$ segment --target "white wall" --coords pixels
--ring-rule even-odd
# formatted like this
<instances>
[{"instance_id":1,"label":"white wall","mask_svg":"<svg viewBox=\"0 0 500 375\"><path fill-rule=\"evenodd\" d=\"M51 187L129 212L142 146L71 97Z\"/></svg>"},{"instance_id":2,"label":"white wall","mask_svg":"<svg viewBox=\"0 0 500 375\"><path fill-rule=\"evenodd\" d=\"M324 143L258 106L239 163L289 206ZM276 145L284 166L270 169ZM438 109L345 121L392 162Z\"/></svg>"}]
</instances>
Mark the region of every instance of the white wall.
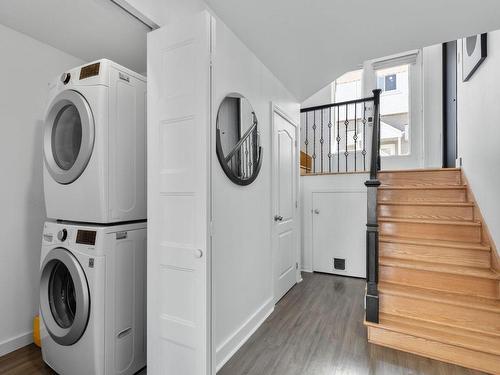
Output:
<instances>
[{"instance_id":1,"label":"white wall","mask_svg":"<svg viewBox=\"0 0 500 375\"><path fill-rule=\"evenodd\" d=\"M215 50L213 111L214 117L212 134L215 134L215 118L218 106L227 94L237 92L248 98L258 118L263 150L263 164L258 178L250 186L242 187L231 182L222 171L215 154L215 143L213 143L213 219L214 223L213 254L213 268L216 360L219 367L229 358L242 342L273 309L273 295L271 229L272 218L271 203L271 102L275 103L299 123L299 105L281 84L244 44L219 20L217 20Z\"/></svg>"},{"instance_id":2,"label":"white wall","mask_svg":"<svg viewBox=\"0 0 500 375\"><path fill-rule=\"evenodd\" d=\"M459 66L458 73L457 103L458 141L458 154L462 159L462 166L497 248L500 244L500 200L498 195L500 183L500 132L499 124L500 114L500 31L488 32L488 55L481 65L468 82L462 82L462 72L461 68L462 54L462 43L459 39L457 49Z\"/></svg>"},{"instance_id":3,"label":"white wall","mask_svg":"<svg viewBox=\"0 0 500 375\"><path fill-rule=\"evenodd\" d=\"M423 136L424 146L424 167L428 168L435 167L439 168L442 167L442 125L443 119L442 100L442 45L439 44L423 48L423 77L423 122L424 132Z\"/></svg>"},{"instance_id":4,"label":"white wall","mask_svg":"<svg viewBox=\"0 0 500 375\"><path fill-rule=\"evenodd\" d=\"M0 189L0 197L3 214L0 227L0 235L3 240L0 255L0 355L31 342L32 318L38 311L39 268L42 226L45 219L42 178L43 153L42 148L43 120L48 90L48 82L65 70L81 64L81 60L39 42L4 26L0 25L0 43L3 57L0 61L0 120L3 132L0 142L0 168L2 175Z\"/></svg>"},{"instance_id":5,"label":"white wall","mask_svg":"<svg viewBox=\"0 0 500 375\"><path fill-rule=\"evenodd\" d=\"M313 215L312 211L314 208L323 209L320 207L313 207L313 192L340 191L354 191L352 190L367 191L364 182L370 178L368 173L358 173L354 174L321 175L301 177L301 204L303 217L302 226L302 257L301 262L303 271L313 272ZM346 236L358 235L360 228L352 228L352 233L345 233ZM359 215L359 212L355 212L351 211L345 211L345 215ZM331 226L335 226L334 222Z\"/></svg>"},{"instance_id":6,"label":"white wall","mask_svg":"<svg viewBox=\"0 0 500 375\"><path fill-rule=\"evenodd\" d=\"M328 104L332 103L334 101L333 94L332 83L326 86L301 103L301 108L304 108Z\"/></svg>"}]
</instances>

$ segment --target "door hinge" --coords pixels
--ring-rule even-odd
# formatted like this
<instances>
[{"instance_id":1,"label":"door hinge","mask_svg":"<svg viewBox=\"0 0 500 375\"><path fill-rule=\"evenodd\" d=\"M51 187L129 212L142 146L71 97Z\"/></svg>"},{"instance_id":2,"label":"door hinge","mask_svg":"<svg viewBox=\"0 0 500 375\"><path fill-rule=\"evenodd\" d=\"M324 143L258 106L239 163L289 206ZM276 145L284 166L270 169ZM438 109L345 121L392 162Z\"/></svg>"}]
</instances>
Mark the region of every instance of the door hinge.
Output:
<instances>
[{"instance_id":1,"label":"door hinge","mask_svg":"<svg viewBox=\"0 0 500 375\"><path fill-rule=\"evenodd\" d=\"M298 201L295 202L295 207L298 208Z\"/></svg>"},{"instance_id":2,"label":"door hinge","mask_svg":"<svg viewBox=\"0 0 500 375\"><path fill-rule=\"evenodd\" d=\"M296 268L297 270L299 265L297 261L296 263Z\"/></svg>"}]
</instances>

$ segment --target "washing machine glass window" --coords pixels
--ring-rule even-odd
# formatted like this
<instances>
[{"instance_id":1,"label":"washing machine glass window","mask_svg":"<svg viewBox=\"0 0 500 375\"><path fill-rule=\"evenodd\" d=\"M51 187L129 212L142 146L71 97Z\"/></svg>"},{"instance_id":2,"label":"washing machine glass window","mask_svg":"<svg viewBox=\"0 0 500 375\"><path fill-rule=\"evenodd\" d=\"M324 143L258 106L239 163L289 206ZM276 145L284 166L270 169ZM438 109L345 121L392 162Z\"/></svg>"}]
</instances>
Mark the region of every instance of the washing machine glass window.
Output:
<instances>
[{"instance_id":1,"label":"washing machine glass window","mask_svg":"<svg viewBox=\"0 0 500 375\"><path fill-rule=\"evenodd\" d=\"M77 342L86 330L87 325L90 314L90 293L84 269L75 257L65 248L54 248L47 254L41 267L40 292L40 307L41 315L48 332L55 342L61 345L69 346Z\"/></svg>"},{"instance_id":2,"label":"washing machine glass window","mask_svg":"<svg viewBox=\"0 0 500 375\"><path fill-rule=\"evenodd\" d=\"M76 180L84 171L89 161L92 154L94 143L94 118L90 106L84 97L76 91L72 90L67 90L62 92L54 98L49 108L45 121L44 150L45 162L48 171L54 180L61 184L69 184Z\"/></svg>"},{"instance_id":3,"label":"washing machine glass window","mask_svg":"<svg viewBox=\"0 0 500 375\"><path fill-rule=\"evenodd\" d=\"M73 323L75 317L76 307L76 300L74 282L68 269L61 261L56 261L56 264L52 270L49 282L49 301L52 314L58 325L63 328L69 328Z\"/></svg>"},{"instance_id":4,"label":"washing machine glass window","mask_svg":"<svg viewBox=\"0 0 500 375\"><path fill-rule=\"evenodd\" d=\"M81 119L77 109L73 104L69 104L61 109L54 122L52 133L52 150L55 161L60 168L64 170L68 170L74 165L80 150L82 138L82 130Z\"/></svg>"}]
</instances>

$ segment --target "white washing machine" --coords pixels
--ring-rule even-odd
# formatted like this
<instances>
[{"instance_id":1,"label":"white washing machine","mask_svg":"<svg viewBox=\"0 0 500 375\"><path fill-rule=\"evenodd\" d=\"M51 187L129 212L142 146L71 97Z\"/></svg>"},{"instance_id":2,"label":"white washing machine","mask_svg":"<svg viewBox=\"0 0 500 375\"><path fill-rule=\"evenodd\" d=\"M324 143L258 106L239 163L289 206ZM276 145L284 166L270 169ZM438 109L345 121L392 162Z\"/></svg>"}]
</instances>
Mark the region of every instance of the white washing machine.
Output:
<instances>
[{"instance_id":1,"label":"white washing machine","mask_svg":"<svg viewBox=\"0 0 500 375\"><path fill-rule=\"evenodd\" d=\"M60 375L125 375L134 374L146 365L146 222L107 226L69 224L62 222L46 222L44 226L41 257L40 302L40 320L42 355L45 362Z\"/></svg>"},{"instance_id":2,"label":"white washing machine","mask_svg":"<svg viewBox=\"0 0 500 375\"><path fill-rule=\"evenodd\" d=\"M99 223L111 223L146 219L146 78L108 60L104 59L67 71L50 85L49 103L45 120L44 143L44 188L47 216L51 219Z\"/></svg>"}]
</instances>

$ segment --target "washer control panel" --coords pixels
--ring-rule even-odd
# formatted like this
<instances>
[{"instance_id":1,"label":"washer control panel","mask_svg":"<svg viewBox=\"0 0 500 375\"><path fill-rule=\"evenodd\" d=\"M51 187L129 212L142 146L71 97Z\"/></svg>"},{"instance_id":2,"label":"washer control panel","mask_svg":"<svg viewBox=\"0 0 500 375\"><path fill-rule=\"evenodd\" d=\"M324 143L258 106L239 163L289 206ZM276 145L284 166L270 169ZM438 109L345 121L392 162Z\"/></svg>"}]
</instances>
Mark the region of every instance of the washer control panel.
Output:
<instances>
[{"instance_id":1,"label":"washer control panel","mask_svg":"<svg viewBox=\"0 0 500 375\"><path fill-rule=\"evenodd\" d=\"M66 225L63 223L55 223L47 222L44 227L43 236L42 238L44 243L56 244L61 243L81 245L92 248L96 246L97 240L97 230L90 228L79 228L72 225Z\"/></svg>"}]
</instances>

